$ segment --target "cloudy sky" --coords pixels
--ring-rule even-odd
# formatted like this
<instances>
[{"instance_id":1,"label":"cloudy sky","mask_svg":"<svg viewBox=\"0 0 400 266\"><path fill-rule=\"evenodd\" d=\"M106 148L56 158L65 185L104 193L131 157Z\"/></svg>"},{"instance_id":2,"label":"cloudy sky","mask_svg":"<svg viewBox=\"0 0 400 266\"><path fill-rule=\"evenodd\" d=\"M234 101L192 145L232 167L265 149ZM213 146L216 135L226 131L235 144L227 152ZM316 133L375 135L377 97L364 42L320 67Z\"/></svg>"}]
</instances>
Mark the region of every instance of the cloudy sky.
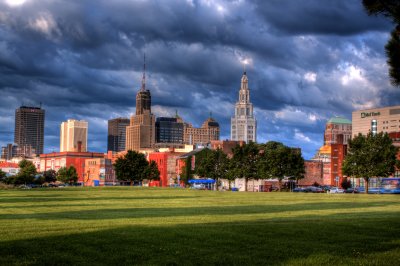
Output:
<instances>
[{"instance_id":1,"label":"cloudy sky","mask_svg":"<svg viewBox=\"0 0 400 266\"><path fill-rule=\"evenodd\" d=\"M244 60L248 62L247 71L251 96L258 122L257 142L280 141L289 146L301 147L305 158L311 158L323 141L323 131L326 120L334 116L342 116L350 119L353 110L399 104L400 91L389 84L384 48L393 25L385 18L367 17L360 0L225 0L0 0L0 147L14 140L14 110L23 104L37 106L41 103L46 112L45 137L45 152L59 151L59 124L69 118L88 120L89 124L89 150L106 152L107 143L107 119L130 116L135 111L135 96L140 86L144 52L147 60L147 86L152 94L153 111L156 116L172 116L176 109L185 120L198 127L211 113L221 126L221 139L230 139L230 121L238 95Z\"/></svg>"}]
</instances>

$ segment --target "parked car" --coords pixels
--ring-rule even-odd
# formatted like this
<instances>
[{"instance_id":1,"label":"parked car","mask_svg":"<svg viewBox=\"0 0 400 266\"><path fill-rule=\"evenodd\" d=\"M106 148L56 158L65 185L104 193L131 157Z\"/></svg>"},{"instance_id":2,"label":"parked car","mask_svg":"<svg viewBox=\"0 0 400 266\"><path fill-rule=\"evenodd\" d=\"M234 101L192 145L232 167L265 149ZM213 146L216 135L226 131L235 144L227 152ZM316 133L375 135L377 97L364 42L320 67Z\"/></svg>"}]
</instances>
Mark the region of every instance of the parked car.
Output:
<instances>
[{"instance_id":1,"label":"parked car","mask_svg":"<svg viewBox=\"0 0 400 266\"><path fill-rule=\"evenodd\" d=\"M297 187L293 189L292 192L306 192L304 190L306 189L299 187Z\"/></svg>"},{"instance_id":2,"label":"parked car","mask_svg":"<svg viewBox=\"0 0 400 266\"><path fill-rule=\"evenodd\" d=\"M318 193L322 193L325 191L321 188L313 186L308 186L310 187L306 187L304 192Z\"/></svg>"},{"instance_id":3,"label":"parked car","mask_svg":"<svg viewBox=\"0 0 400 266\"><path fill-rule=\"evenodd\" d=\"M344 190L340 188L336 187L332 187L329 191L330 194L344 193Z\"/></svg>"},{"instance_id":4,"label":"parked car","mask_svg":"<svg viewBox=\"0 0 400 266\"><path fill-rule=\"evenodd\" d=\"M206 189L205 185L203 184L194 183L191 187L191 189L204 190Z\"/></svg>"}]
</instances>

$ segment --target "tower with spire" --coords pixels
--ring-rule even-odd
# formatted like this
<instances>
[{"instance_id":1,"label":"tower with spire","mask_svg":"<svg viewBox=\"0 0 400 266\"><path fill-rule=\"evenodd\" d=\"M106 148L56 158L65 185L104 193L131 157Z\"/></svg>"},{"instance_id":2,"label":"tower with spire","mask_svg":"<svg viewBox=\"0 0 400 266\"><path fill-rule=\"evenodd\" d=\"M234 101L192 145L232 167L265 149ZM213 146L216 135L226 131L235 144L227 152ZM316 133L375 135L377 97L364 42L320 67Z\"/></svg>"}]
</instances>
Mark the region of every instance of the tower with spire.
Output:
<instances>
[{"instance_id":1,"label":"tower with spire","mask_svg":"<svg viewBox=\"0 0 400 266\"><path fill-rule=\"evenodd\" d=\"M143 72L142 77L141 86L136 96L136 110L135 115L131 115L130 124L126 130L126 150L132 150L139 151L153 148L155 141L155 116L151 112L151 96L150 91L146 87L146 59L144 54Z\"/></svg>"},{"instance_id":2,"label":"tower with spire","mask_svg":"<svg viewBox=\"0 0 400 266\"><path fill-rule=\"evenodd\" d=\"M231 119L231 140L240 141L244 141L247 143L251 141L256 143L257 139L257 123L256 119L253 114L253 105L250 101L250 93L248 85L248 80L247 75L245 70L241 79L241 86L239 92L239 98L235 106L235 111L234 115Z\"/></svg>"}]
</instances>

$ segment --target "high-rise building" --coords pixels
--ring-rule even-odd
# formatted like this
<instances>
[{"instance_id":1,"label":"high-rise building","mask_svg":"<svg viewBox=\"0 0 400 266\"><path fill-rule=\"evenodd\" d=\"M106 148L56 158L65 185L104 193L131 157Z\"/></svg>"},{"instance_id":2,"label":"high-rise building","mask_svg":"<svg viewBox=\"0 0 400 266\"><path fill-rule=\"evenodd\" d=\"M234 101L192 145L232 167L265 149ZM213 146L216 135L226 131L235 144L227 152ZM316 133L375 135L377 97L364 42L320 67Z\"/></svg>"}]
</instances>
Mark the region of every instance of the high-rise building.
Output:
<instances>
[{"instance_id":1,"label":"high-rise building","mask_svg":"<svg viewBox=\"0 0 400 266\"><path fill-rule=\"evenodd\" d=\"M345 118L339 117L334 117L330 119L329 119L326 125L325 131L324 134L324 145L340 144L344 144L346 145L348 144L348 140L351 139L352 129L352 122L349 120Z\"/></svg>"},{"instance_id":2,"label":"high-rise building","mask_svg":"<svg viewBox=\"0 0 400 266\"><path fill-rule=\"evenodd\" d=\"M134 150L138 151L146 149L150 149L154 147L155 141L155 116L151 112L151 96L150 91L146 89L145 78L145 63L144 68L141 87L139 91L136 96L136 115L131 116L130 125L126 129L126 150Z\"/></svg>"},{"instance_id":3,"label":"high-rise building","mask_svg":"<svg viewBox=\"0 0 400 266\"><path fill-rule=\"evenodd\" d=\"M244 141L247 143L251 141L256 143L257 131L257 123L256 119L253 114L253 105L250 101L250 93L248 85L248 79L245 71L241 79L241 87L239 91L239 99L235 106L235 113L231 120L231 140L238 141Z\"/></svg>"},{"instance_id":4,"label":"high-rise building","mask_svg":"<svg viewBox=\"0 0 400 266\"><path fill-rule=\"evenodd\" d=\"M206 145L210 143L215 140L219 140L220 134L220 130L219 123L211 117L209 117L202 125L200 128L193 127L191 124L185 123L184 126L184 143L192 145Z\"/></svg>"},{"instance_id":5,"label":"high-rise building","mask_svg":"<svg viewBox=\"0 0 400 266\"><path fill-rule=\"evenodd\" d=\"M109 120L108 121L108 139L107 150L110 151L118 152L123 151L125 150L126 142L126 129L128 125L129 127L130 121L128 118L117 118Z\"/></svg>"},{"instance_id":6,"label":"high-rise building","mask_svg":"<svg viewBox=\"0 0 400 266\"><path fill-rule=\"evenodd\" d=\"M70 119L65 122L62 122L60 130L60 152L87 152L88 122L82 120L78 120Z\"/></svg>"},{"instance_id":7,"label":"high-rise building","mask_svg":"<svg viewBox=\"0 0 400 266\"><path fill-rule=\"evenodd\" d=\"M156 143L175 144L183 144L184 142L184 124L182 120L182 119L177 116L178 117L161 117L157 118L155 125L156 135Z\"/></svg>"},{"instance_id":8,"label":"high-rise building","mask_svg":"<svg viewBox=\"0 0 400 266\"><path fill-rule=\"evenodd\" d=\"M34 107L22 106L15 110L15 130L14 143L16 143L20 149L22 153L18 156L30 156L34 154L38 155L43 153L44 141L44 130L45 114L45 110L40 107Z\"/></svg>"}]
</instances>

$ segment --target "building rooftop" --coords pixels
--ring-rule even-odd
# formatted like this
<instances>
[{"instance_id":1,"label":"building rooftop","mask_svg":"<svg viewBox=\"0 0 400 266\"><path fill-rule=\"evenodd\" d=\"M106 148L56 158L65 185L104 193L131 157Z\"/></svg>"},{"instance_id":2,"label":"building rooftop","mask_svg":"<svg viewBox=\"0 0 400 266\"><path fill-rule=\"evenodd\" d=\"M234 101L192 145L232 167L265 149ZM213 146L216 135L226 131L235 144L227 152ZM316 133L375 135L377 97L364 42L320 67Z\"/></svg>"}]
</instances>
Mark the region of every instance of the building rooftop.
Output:
<instances>
[{"instance_id":1,"label":"building rooftop","mask_svg":"<svg viewBox=\"0 0 400 266\"><path fill-rule=\"evenodd\" d=\"M353 123L349 120L345 118L341 117L334 117L330 119L329 119L327 123L342 124L351 124Z\"/></svg>"}]
</instances>

